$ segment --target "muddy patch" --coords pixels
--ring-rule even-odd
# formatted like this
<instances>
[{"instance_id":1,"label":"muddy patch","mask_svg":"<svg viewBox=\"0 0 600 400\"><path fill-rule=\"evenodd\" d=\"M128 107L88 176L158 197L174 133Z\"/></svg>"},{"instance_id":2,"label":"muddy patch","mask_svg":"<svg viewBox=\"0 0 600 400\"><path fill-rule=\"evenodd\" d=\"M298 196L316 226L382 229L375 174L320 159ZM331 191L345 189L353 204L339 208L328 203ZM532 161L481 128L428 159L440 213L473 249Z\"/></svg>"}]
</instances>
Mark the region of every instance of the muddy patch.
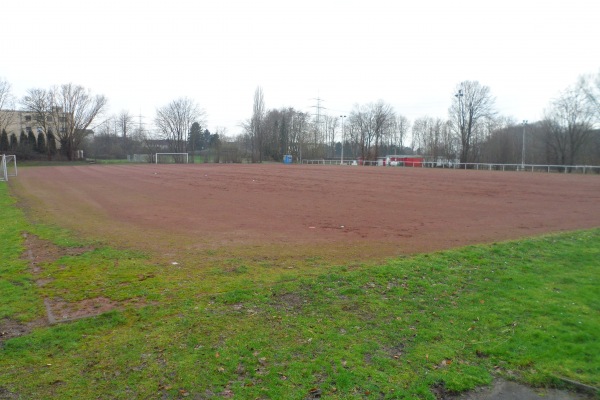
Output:
<instances>
[{"instance_id":1,"label":"muddy patch","mask_svg":"<svg viewBox=\"0 0 600 400\"><path fill-rule=\"evenodd\" d=\"M41 239L35 235L26 232L23 233L25 250L21 258L27 259L29 261L31 269L34 274L38 274L41 272L43 264L53 262L64 256L76 256L95 249L92 247L69 247L65 248L57 246L46 240Z\"/></svg>"},{"instance_id":2,"label":"muddy patch","mask_svg":"<svg viewBox=\"0 0 600 400\"><path fill-rule=\"evenodd\" d=\"M62 322L66 322L88 317L96 316L115 309L119 307L120 303L111 300L103 297L96 297L98 298L87 299L77 302L68 302L61 299L44 299L44 304L46 309L47 319L49 324L54 324Z\"/></svg>"},{"instance_id":3,"label":"muddy patch","mask_svg":"<svg viewBox=\"0 0 600 400\"><path fill-rule=\"evenodd\" d=\"M87 299L76 302L69 302L59 298L43 298L46 314L45 318L27 323L22 323L9 319L0 320L0 342L10 338L26 335L34 328L96 316L121 307L121 303L102 297ZM38 287L45 286L53 281L53 277L43 276L44 265L53 262L65 256L77 256L93 250L93 247L59 247L30 233L23 233L25 250L21 257L29 261L31 271Z\"/></svg>"},{"instance_id":4,"label":"muddy patch","mask_svg":"<svg viewBox=\"0 0 600 400\"><path fill-rule=\"evenodd\" d=\"M301 312L304 307L308 304L308 299L300 293L289 292L273 296L272 303L273 307L277 310L282 311L289 313L297 313Z\"/></svg>"},{"instance_id":5,"label":"muddy patch","mask_svg":"<svg viewBox=\"0 0 600 400\"><path fill-rule=\"evenodd\" d=\"M2 342L11 338L25 335L29 333L32 329L36 327L45 325L47 321L41 320L35 321L27 323L22 323L9 319L5 318L0 320L0 348L2 348Z\"/></svg>"},{"instance_id":6,"label":"muddy patch","mask_svg":"<svg viewBox=\"0 0 600 400\"><path fill-rule=\"evenodd\" d=\"M534 388L515 382L508 381L501 379L495 379L491 386L482 387L468 392L457 394L448 393L441 384L431 389L437 399L452 400L512 400L516 399L525 400L588 400L596 398L593 392L581 392L577 387L573 387L574 390L562 390L547 388Z\"/></svg>"}]
</instances>

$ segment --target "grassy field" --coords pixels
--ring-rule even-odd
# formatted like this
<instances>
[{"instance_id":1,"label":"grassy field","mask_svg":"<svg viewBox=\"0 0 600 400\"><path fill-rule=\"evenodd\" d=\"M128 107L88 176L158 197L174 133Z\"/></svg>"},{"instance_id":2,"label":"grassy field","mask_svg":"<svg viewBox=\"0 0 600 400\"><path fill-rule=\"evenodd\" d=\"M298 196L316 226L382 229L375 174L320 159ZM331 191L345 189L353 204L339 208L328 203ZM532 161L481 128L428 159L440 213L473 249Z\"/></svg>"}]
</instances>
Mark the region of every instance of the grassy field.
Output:
<instances>
[{"instance_id":1,"label":"grassy field","mask_svg":"<svg viewBox=\"0 0 600 400\"><path fill-rule=\"evenodd\" d=\"M563 386L563 378L600 387L600 295L600 230L583 231L402 258L376 264L330 265L317 259L303 261L303 265L274 268L267 261L218 258L200 268L191 263L179 264L145 254L79 238L59 228L30 223L8 193L7 184L0 184L0 326L21 326L27 334L6 339L0 336L0 398L203 398L220 397L280 399L331 398L413 398L434 399L433 387L455 393L490 383L495 375L537 386ZM51 325L46 323L47 301L69 303L74 308L88 308L86 301L101 298L114 309L94 316ZM42 248L46 256L32 267L32 256ZM29 248L24 234L39 239L35 248Z\"/></svg>"}]
</instances>

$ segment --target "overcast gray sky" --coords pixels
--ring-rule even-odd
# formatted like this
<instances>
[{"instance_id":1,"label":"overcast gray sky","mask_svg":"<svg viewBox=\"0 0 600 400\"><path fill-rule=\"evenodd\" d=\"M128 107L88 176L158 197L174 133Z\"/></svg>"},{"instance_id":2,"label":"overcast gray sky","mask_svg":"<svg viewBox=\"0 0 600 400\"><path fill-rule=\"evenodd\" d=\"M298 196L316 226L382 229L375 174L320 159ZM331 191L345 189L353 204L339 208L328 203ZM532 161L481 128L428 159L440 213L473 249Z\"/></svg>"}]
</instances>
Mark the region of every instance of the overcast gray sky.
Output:
<instances>
[{"instance_id":1,"label":"overcast gray sky","mask_svg":"<svg viewBox=\"0 0 600 400\"><path fill-rule=\"evenodd\" d=\"M145 124L152 123L156 109L183 95L193 99L207 112L208 128L225 127L229 136L240 132L239 124L251 115L255 87L263 87L266 108L290 106L312 113L319 97L330 115L348 114L353 105L384 100L412 121L425 115L445 118L457 84L464 80L476 80L491 88L501 114L531 121L539 120L550 101L582 75L600 71L600 0L507 0L490 2L481 0L347 1L311 0L292 2L282 0L156 1L108 0L89 2L79 0L27 1L6 0L1 7L0 76L12 84L15 96L22 97L28 88L44 88L68 82L79 84L108 97L111 114L124 110L143 115Z\"/></svg>"}]
</instances>

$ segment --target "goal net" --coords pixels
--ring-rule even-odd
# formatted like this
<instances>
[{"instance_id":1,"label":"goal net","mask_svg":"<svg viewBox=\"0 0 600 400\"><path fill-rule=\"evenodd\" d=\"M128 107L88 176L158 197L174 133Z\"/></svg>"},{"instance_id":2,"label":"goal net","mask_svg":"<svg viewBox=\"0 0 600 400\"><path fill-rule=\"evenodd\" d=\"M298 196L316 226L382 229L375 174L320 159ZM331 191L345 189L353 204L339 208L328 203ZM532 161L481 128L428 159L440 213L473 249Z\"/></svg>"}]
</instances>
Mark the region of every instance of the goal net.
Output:
<instances>
[{"instance_id":1,"label":"goal net","mask_svg":"<svg viewBox=\"0 0 600 400\"><path fill-rule=\"evenodd\" d=\"M8 181L8 178L17 176L17 172L16 155L8 155L2 154L4 155L0 155L0 181Z\"/></svg>"},{"instance_id":2,"label":"goal net","mask_svg":"<svg viewBox=\"0 0 600 400\"><path fill-rule=\"evenodd\" d=\"M155 163L158 164L160 163L165 164L183 163L188 164L188 153L155 153Z\"/></svg>"}]
</instances>

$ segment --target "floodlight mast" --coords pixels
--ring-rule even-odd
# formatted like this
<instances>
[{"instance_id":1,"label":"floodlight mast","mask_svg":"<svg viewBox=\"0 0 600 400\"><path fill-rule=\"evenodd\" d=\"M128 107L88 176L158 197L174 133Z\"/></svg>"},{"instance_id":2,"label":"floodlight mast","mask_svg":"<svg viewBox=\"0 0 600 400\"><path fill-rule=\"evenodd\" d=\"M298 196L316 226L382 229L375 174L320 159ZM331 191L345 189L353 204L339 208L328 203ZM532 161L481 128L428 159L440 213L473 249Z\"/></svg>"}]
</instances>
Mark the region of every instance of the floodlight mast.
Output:
<instances>
[{"instance_id":1,"label":"floodlight mast","mask_svg":"<svg viewBox=\"0 0 600 400\"><path fill-rule=\"evenodd\" d=\"M461 130L462 131L464 124L464 117L462 109L462 104L461 100L464 95L462 89L459 89L458 93L454 95L457 97L459 105L459 122L460 126L459 127Z\"/></svg>"},{"instance_id":2,"label":"floodlight mast","mask_svg":"<svg viewBox=\"0 0 600 400\"><path fill-rule=\"evenodd\" d=\"M522 136L522 161L521 166L522 170L524 170L525 152L525 132L526 126L528 122L527 120L523 120L522 125L523 125Z\"/></svg>"}]
</instances>

